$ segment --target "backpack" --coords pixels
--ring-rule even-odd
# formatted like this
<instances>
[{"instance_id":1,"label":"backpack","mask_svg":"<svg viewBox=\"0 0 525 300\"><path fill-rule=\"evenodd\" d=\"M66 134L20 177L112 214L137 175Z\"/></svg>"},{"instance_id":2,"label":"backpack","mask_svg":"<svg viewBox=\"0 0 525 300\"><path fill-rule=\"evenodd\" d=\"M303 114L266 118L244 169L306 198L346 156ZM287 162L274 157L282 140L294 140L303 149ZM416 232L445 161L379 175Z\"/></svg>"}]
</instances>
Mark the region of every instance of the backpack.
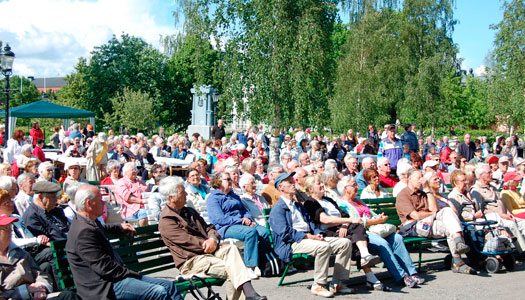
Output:
<instances>
[{"instance_id":1,"label":"backpack","mask_svg":"<svg viewBox=\"0 0 525 300\"><path fill-rule=\"evenodd\" d=\"M273 251L261 251L259 255L259 268L263 277L273 277L282 275L286 265Z\"/></svg>"}]
</instances>

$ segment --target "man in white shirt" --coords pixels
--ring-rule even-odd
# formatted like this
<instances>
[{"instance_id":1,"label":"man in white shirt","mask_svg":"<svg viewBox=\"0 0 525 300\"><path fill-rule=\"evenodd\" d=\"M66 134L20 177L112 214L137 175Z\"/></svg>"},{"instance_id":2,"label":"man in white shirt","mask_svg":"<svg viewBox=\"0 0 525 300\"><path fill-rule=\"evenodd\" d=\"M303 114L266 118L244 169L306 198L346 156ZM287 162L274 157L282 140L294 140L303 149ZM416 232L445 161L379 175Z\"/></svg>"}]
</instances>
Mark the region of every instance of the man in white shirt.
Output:
<instances>
[{"instance_id":1,"label":"man in white shirt","mask_svg":"<svg viewBox=\"0 0 525 300\"><path fill-rule=\"evenodd\" d=\"M34 194L33 189L33 185L36 181L35 177L31 174L27 173L23 173L18 177L17 182L19 187L19 191L14 200L17 211L19 215L23 215L23 214L29 206L32 201L32 198Z\"/></svg>"}]
</instances>

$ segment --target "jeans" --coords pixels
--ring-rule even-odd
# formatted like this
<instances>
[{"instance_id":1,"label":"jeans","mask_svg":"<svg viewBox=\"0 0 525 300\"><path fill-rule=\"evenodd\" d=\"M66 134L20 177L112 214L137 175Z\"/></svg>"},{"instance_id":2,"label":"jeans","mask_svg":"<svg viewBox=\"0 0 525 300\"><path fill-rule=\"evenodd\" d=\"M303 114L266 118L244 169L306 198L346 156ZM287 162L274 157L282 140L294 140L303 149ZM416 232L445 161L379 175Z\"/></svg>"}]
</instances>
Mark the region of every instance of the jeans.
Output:
<instances>
[{"instance_id":1,"label":"jeans","mask_svg":"<svg viewBox=\"0 0 525 300\"><path fill-rule=\"evenodd\" d=\"M146 276L144 276L140 279L128 277L113 284L113 289L117 299L129 300L150 299L169 300L167 299L176 300L182 300L183 298L177 293L177 289L175 283L170 281Z\"/></svg>"},{"instance_id":2,"label":"jeans","mask_svg":"<svg viewBox=\"0 0 525 300\"><path fill-rule=\"evenodd\" d=\"M413 275L417 273L417 271L403 241L403 237L397 233L391 234L384 238L372 233L369 233L369 246L372 253L377 253L385 264L387 269L394 278L395 281L399 281L406 275Z\"/></svg>"},{"instance_id":3,"label":"jeans","mask_svg":"<svg viewBox=\"0 0 525 300\"><path fill-rule=\"evenodd\" d=\"M253 227L242 225L232 225L226 230L224 238L232 238L244 241L244 261L247 267L254 267L258 266L258 259L259 247L264 247L261 249L268 249L269 246L267 229L259 225L256 225Z\"/></svg>"}]
</instances>

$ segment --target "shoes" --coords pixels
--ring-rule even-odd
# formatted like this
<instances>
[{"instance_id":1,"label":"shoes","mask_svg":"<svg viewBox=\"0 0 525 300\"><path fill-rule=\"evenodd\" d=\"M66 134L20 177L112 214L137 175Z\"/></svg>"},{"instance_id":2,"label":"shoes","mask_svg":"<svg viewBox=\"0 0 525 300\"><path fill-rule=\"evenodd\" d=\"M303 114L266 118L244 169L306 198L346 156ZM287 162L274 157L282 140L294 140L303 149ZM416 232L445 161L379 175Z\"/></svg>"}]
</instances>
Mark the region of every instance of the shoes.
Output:
<instances>
[{"instance_id":1,"label":"shoes","mask_svg":"<svg viewBox=\"0 0 525 300\"><path fill-rule=\"evenodd\" d=\"M456 244L456 248L455 253L459 255L464 254L470 251L470 247L463 242L459 242Z\"/></svg>"},{"instance_id":2,"label":"shoes","mask_svg":"<svg viewBox=\"0 0 525 300\"><path fill-rule=\"evenodd\" d=\"M372 267L381 261L380 257L376 255L372 255L370 254L366 256L361 258L360 262L361 266L361 268L365 268Z\"/></svg>"},{"instance_id":3,"label":"shoes","mask_svg":"<svg viewBox=\"0 0 525 300\"><path fill-rule=\"evenodd\" d=\"M351 288L350 288L345 285L341 283L335 284L331 283L329 289L330 292L334 294L351 294L355 293L355 290Z\"/></svg>"},{"instance_id":4,"label":"shoes","mask_svg":"<svg viewBox=\"0 0 525 300\"><path fill-rule=\"evenodd\" d=\"M259 277L261 276L261 271L257 266L253 268L255 274Z\"/></svg>"},{"instance_id":5,"label":"shoes","mask_svg":"<svg viewBox=\"0 0 525 300\"><path fill-rule=\"evenodd\" d=\"M410 276L409 276L412 280L416 282L417 285L421 285L424 284L425 281L426 280L416 275L412 275Z\"/></svg>"},{"instance_id":6,"label":"shoes","mask_svg":"<svg viewBox=\"0 0 525 300\"><path fill-rule=\"evenodd\" d=\"M414 288L417 284L418 283L409 276L405 276L403 279L405 286L410 288Z\"/></svg>"},{"instance_id":7,"label":"shoes","mask_svg":"<svg viewBox=\"0 0 525 300\"><path fill-rule=\"evenodd\" d=\"M293 274L297 272L298 272L297 267L296 269L293 265L289 267L287 273L287 274L291 275L289 274Z\"/></svg>"},{"instance_id":8,"label":"shoes","mask_svg":"<svg viewBox=\"0 0 525 300\"><path fill-rule=\"evenodd\" d=\"M448 253L449 252L449 248L448 247L443 245L439 243L434 244L433 242L432 247L428 248L429 251L436 252L444 252Z\"/></svg>"},{"instance_id":9,"label":"shoes","mask_svg":"<svg viewBox=\"0 0 525 300\"><path fill-rule=\"evenodd\" d=\"M266 296L262 296L258 295L256 296L251 297L247 297L244 299L249 300L267 300L267 297Z\"/></svg>"},{"instance_id":10,"label":"shoes","mask_svg":"<svg viewBox=\"0 0 525 300\"><path fill-rule=\"evenodd\" d=\"M386 285L379 281L375 283L369 282L371 281L366 281L366 288L369 290L376 290L381 291L388 292L392 291L392 288Z\"/></svg>"},{"instance_id":11,"label":"shoes","mask_svg":"<svg viewBox=\"0 0 525 300\"><path fill-rule=\"evenodd\" d=\"M324 287L320 285L316 284L313 284L311 288L311 292L312 294L326 298L330 298L334 296L334 294L330 291L328 290Z\"/></svg>"},{"instance_id":12,"label":"shoes","mask_svg":"<svg viewBox=\"0 0 525 300\"><path fill-rule=\"evenodd\" d=\"M259 279L259 276L256 274L255 269L256 268L251 267L247 267L247 271L249 276L251 280L255 280Z\"/></svg>"}]
</instances>

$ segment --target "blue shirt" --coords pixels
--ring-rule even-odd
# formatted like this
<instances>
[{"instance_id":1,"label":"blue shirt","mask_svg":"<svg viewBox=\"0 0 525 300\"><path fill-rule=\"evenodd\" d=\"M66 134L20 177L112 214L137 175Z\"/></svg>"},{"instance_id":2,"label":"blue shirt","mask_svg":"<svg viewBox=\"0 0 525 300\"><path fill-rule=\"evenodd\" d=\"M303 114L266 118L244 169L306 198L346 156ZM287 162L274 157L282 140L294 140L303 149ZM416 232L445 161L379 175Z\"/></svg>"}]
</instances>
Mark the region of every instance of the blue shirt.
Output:
<instances>
[{"instance_id":1,"label":"blue shirt","mask_svg":"<svg viewBox=\"0 0 525 300\"><path fill-rule=\"evenodd\" d=\"M223 239L226 231L231 225L242 224L242 218L247 218L254 220L243 204L239 196L232 191L230 191L227 196L222 192L218 190L212 190L207 200L207 205L209 220L215 226L217 231Z\"/></svg>"}]
</instances>

